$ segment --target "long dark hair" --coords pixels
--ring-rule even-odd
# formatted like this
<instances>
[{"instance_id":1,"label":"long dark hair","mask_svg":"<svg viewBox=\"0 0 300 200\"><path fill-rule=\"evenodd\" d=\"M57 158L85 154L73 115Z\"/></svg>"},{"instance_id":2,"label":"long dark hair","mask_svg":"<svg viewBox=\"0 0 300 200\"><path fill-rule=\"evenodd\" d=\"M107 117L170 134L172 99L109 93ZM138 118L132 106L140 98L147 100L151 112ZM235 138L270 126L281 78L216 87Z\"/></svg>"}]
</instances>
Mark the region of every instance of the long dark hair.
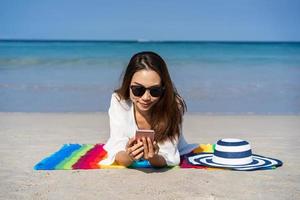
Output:
<instances>
[{"instance_id":1,"label":"long dark hair","mask_svg":"<svg viewBox=\"0 0 300 200\"><path fill-rule=\"evenodd\" d=\"M180 134L180 130L182 127L183 115L187 108L184 100L178 93L176 89L171 80L165 61L157 54L153 52L145 51L147 52L140 52L132 56L124 74L123 75L123 80L121 86L115 92L117 93L121 100L126 100L130 99L130 86L131 80L133 76L136 72L144 69L148 70L152 70L156 72L160 76L161 80L161 85L165 88L163 94L160 98L158 102L151 108L151 123L150 121L151 128L155 130L155 137L156 141L161 142L165 141L169 138L173 142Z\"/></svg>"}]
</instances>

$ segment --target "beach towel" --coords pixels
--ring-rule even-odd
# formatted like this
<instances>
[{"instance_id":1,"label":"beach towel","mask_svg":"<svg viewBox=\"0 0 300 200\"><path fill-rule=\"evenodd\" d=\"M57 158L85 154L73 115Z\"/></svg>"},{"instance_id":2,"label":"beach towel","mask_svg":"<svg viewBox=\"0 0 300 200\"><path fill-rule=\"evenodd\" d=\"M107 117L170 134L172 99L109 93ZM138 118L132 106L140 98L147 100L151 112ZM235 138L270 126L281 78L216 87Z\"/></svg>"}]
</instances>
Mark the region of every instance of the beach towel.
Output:
<instances>
[{"instance_id":1,"label":"beach towel","mask_svg":"<svg viewBox=\"0 0 300 200\"><path fill-rule=\"evenodd\" d=\"M49 156L40 161L34 167L35 170L80 170L103 169L121 169L126 167L119 165L115 164L109 165L100 165L99 162L107 157L107 153L104 148L103 149L104 144L64 144L60 149ZM168 168L184 168L207 169L217 169L204 166L194 165L188 162L188 157L192 155L196 155L202 153L212 153L214 150L214 145L208 144L201 144L191 152L187 154L181 156L180 160L180 164L177 166L172 166ZM147 160L140 160L132 163L133 164L127 168L153 168Z\"/></svg>"}]
</instances>

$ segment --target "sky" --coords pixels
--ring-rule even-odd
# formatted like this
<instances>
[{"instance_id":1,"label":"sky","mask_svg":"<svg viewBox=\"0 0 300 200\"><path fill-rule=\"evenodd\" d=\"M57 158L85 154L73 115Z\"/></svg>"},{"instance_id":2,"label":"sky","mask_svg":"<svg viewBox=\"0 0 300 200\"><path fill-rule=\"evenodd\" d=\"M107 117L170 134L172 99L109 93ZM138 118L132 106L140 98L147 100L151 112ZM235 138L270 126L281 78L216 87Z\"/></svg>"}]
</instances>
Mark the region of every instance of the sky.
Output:
<instances>
[{"instance_id":1,"label":"sky","mask_svg":"<svg viewBox=\"0 0 300 200\"><path fill-rule=\"evenodd\" d=\"M300 41L300 0L177 0L153 0L149 1L143 0L53 0L0 0L0 39L50 39L55 40L59 39L74 40L143 40L174 41L178 40L205 41Z\"/></svg>"}]
</instances>

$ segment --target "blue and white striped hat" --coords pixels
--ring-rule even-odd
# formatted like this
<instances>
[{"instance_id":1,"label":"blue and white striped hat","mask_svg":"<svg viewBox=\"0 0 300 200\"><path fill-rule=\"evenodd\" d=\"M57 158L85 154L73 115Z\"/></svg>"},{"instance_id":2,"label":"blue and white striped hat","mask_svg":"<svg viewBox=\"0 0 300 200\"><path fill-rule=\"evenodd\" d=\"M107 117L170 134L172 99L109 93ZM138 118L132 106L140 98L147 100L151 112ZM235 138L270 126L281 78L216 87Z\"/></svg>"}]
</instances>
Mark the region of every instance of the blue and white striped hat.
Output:
<instances>
[{"instance_id":1,"label":"blue and white striped hat","mask_svg":"<svg viewBox=\"0 0 300 200\"><path fill-rule=\"evenodd\" d=\"M275 166L281 166L282 162L279 160L253 154L251 148L250 144L246 141L239 139L226 138L228 139L221 139L216 143L214 153L202 153L198 154L188 157L189 162L194 165L202 165L212 167L225 168L237 170L243 170L245 171L261 169L266 169Z\"/></svg>"}]
</instances>

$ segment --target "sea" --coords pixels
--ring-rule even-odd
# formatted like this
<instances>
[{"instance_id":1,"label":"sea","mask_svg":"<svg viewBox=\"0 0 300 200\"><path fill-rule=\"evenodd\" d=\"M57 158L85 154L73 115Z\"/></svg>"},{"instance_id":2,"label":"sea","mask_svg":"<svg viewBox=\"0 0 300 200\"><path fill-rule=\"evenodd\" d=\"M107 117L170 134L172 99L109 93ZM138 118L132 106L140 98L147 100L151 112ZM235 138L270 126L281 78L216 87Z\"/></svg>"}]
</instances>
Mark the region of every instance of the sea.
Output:
<instances>
[{"instance_id":1,"label":"sea","mask_svg":"<svg viewBox=\"0 0 300 200\"><path fill-rule=\"evenodd\" d=\"M167 63L172 80L178 91L186 102L189 113L236 115L242 114L259 115L298 115L300 111L300 42L218 42L166 41L68 41L0 40L0 112L107 112L110 102L111 95L120 85L122 75L132 55L141 51L153 51L161 55Z\"/></svg>"}]
</instances>

